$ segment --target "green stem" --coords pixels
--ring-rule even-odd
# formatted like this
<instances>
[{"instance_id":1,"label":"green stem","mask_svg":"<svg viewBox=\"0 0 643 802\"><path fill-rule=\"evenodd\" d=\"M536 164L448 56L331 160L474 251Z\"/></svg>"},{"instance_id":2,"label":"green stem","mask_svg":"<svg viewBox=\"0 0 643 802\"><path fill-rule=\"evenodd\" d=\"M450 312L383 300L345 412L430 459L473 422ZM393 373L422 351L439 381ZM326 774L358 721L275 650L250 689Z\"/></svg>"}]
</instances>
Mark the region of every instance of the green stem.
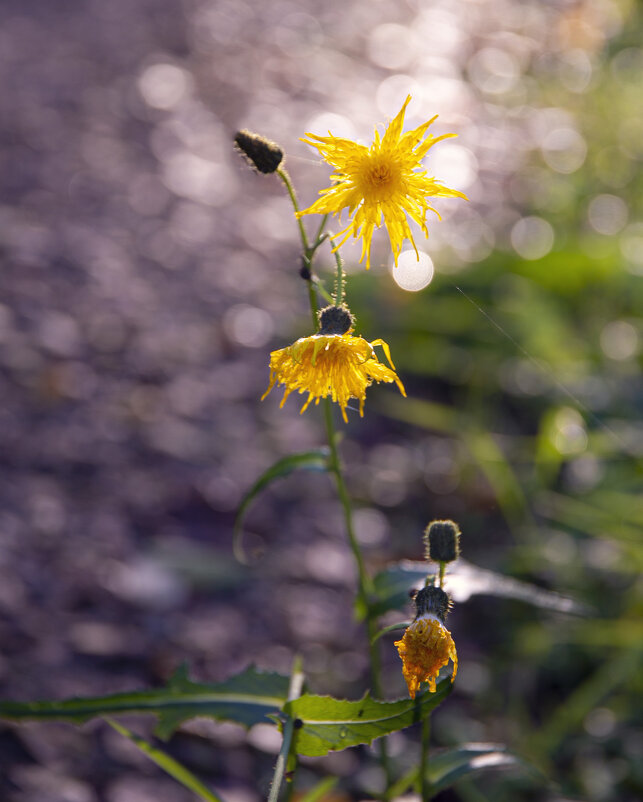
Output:
<instances>
[{"instance_id":1,"label":"green stem","mask_svg":"<svg viewBox=\"0 0 643 802\"><path fill-rule=\"evenodd\" d=\"M268 802L277 802L280 792L286 769L292 741L292 737L294 730L294 722L293 718L289 716L284 725L282 745L276 763L269 795ZM288 694L288 701L292 701L300 696L303 687L304 677L302 670L300 657L296 657L293 665Z\"/></svg>"},{"instance_id":2,"label":"green stem","mask_svg":"<svg viewBox=\"0 0 643 802\"><path fill-rule=\"evenodd\" d=\"M293 184L287 171L283 169L277 169L277 173L286 187L293 206L302 244L302 254L303 264L308 274L307 280L310 306L314 331L318 329L316 288L326 296L325 292L315 279L312 272L312 264L315 252L327 236L322 233L328 214L324 216L316 235L314 243L310 245L306 231L302 221L297 215L299 211L299 205Z\"/></svg>"},{"instance_id":3,"label":"green stem","mask_svg":"<svg viewBox=\"0 0 643 802\"><path fill-rule=\"evenodd\" d=\"M324 416L328 443L330 451L329 468L334 476L340 502L342 507L349 544L355 560L358 574L358 598L361 608L365 611L370 660L371 686L375 696L381 699L383 695L381 676L381 665L377 635L376 621L372 615L371 598L374 589L372 581L367 572L360 547L354 529L351 503L342 472L337 446L337 440L333 418L331 401L328 397L324 399ZM388 799L388 792L392 779L391 769L388 757L386 739L382 738L380 742L380 760L385 773L387 790L384 795L384 799Z\"/></svg>"},{"instance_id":4,"label":"green stem","mask_svg":"<svg viewBox=\"0 0 643 802\"><path fill-rule=\"evenodd\" d=\"M358 574L358 601L365 612L367 634L370 654L371 676L371 685L374 695L381 699L383 695L381 679L381 666L377 638L376 621L372 615L370 601L374 589L372 581L367 572L354 528L350 498L344 480L337 447L331 400L327 396L324 400L324 414L327 437L330 450L329 469L334 475L339 498L343 511L349 544L354 556ZM302 244L304 265L308 270L310 277L308 281L310 307L315 329L317 331L317 300L313 279L312 264L316 250L327 236L323 232L328 215L325 214L318 229L314 244L310 245L305 229L300 218L296 216ZM388 789L391 785L391 771L387 753L386 738L380 738L381 763L385 772L387 789L383 799L388 799ZM335 252L337 271L337 286L335 303L339 304L343 301L345 281L342 263L339 254ZM287 189L296 214L299 210L298 201L290 178L286 170L276 170ZM292 722L288 721L284 729L284 742L292 737ZM276 802L277 789L273 800L274 783L269 802Z\"/></svg>"},{"instance_id":5,"label":"green stem","mask_svg":"<svg viewBox=\"0 0 643 802\"><path fill-rule=\"evenodd\" d=\"M324 233L325 226L329 216L328 212L322 216L322 217L316 236L315 241L319 246L329 235Z\"/></svg>"},{"instance_id":6,"label":"green stem","mask_svg":"<svg viewBox=\"0 0 643 802\"><path fill-rule=\"evenodd\" d=\"M422 723L421 751L420 760L420 780L421 796L422 802L429 802L432 797L430 781L428 777L429 759L429 747L431 727L430 714L427 714Z\"/></svg>"},{"instance_id":7,"label":"green stem","mask_svg":"<svg viewBox=\"0 0 643 802\"><path fill-rule=\"evenodd\" d=\"M285 169L277 169L277 173L285 185L290 197L293 206L296 214L299 211L299 207L295 191L289 175ZM305 229L302 220L296 215L296 218L304 250L304 258L308 261L310 258L309 253L310 247Z\"/></svg>"},{"instance_id":8,"label":"green stem","mask_svg":"<svg viewBox=\"0 0 643 802\"><path fill-rule=\"evenodd\" d=\"M446 562L440 561L439 566L439 587L443 589L445 573L446 566Z\"/></svg>"},{"instance_id":9,"label":"green stem","mask_svg":"<svg viewBox=\"0 0 643 802\"><path fill-rule=\"evenodd\" d=\"M319 327L319 323L317 313L317 296L316 296L314 283L310 280L308 282L308 287L309 301L313 325L313 329L316 333Z\"/></svg>"},{"instance_id":10,"label":"green stem","mask_svg":"<svg viewBox=\"0 0 643 802\"><path fill-rule=\"evenodd\" d=\"M336 281L335 304L339 306L343 303L345 287L345 274L343 268L343 264L338 250L334 250L334 254L336 262ZM335 247L334 241L331 236L330 241L334 249Z\"/></svg>"}]
</instances>

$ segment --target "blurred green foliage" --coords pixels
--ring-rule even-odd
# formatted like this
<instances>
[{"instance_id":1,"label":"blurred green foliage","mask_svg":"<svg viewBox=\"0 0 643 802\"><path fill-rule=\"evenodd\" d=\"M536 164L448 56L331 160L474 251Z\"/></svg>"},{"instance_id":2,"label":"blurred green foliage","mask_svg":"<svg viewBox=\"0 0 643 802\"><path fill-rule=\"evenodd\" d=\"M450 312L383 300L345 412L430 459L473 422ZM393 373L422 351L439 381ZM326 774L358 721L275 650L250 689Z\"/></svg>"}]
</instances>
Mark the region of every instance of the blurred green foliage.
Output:
<instances>
[{"instance_id":1,"label":"blurred green foliage","mask_svg":"<svg viewBox=\"0 0 643 802\"><path fill-rule=\"evenodd\" d=\"M464 498L466 510L461 518L464 552L477 562L580 600L596 611L589 619L544 615L496 601L476 610L469 605L458 614L458 626L470 640L461 664L473 663L470 695L474 704L465 712L440 711L444 743L469 726L487 737L504 741L549 773L555 793L593 800L633 800L643 797L641 680L643 660L642 587L640 573L643 562L643 384L640 377L643 348L643 54L640 4L622 5L627 23L605 51L591 53L592 77L585 92L572 93L561 84L554 60L533 69L541 102L571 113L588 148L583 166L567 175L550 169L536 150L512 189L521 215L543 217L555 232L553 248L539 259L524 259L502 241L484 261L450 267L447 251L434 254L436 278L420 293L391 290L389 277L383 278L373 303L371 277L355 273L348 287L362 333L387 339L411 398L403 403L384 391L373 392L369 403L397 423L397 432L413 442L415 426L433 434L433 444L450 443L456 479L443 501L420 481L410 490L394 528L425 525L427 509L449 510L449 499ZM544 798L531 783L501 776L486 784L460 787L463 800ZM602 205L625 212L613 229L599 215Z\"/></svg>"}]
</instances>

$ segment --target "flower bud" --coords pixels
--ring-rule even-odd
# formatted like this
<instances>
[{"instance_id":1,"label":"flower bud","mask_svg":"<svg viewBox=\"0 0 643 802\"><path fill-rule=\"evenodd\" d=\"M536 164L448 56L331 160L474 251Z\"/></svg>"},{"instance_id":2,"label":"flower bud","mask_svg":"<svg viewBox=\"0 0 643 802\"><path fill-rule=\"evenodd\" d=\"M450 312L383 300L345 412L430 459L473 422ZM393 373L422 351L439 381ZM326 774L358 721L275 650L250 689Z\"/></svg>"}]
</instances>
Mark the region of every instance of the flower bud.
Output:
<instances>
[{"instance_id":1,"label":"flower bud","mask_svg":"<svg viewBox=\"0 0 643 802\"><path fill-rule=\"evenodd\" d=\"M441 521L433 521L427 527L424 534L425 547L425 554L426 558L440 563L452 562L458 558L460 549L459 548L460 529L453 521L447 520Z\"/></svg>"},{"instance_id":2,"label":"flower bud","mask_svg":"<svg viewBox=\"0 0 643 802\"><path fill-rule=\"evenodd\" d=\"M260 173L269 174L275 172L280 166L284 158L283 152L279 146L266 138L244 129L238 132L235 136L234 141L237 148L246 158L250 166L256 168Z\"/></svg>"},{"instance_id":3,"label":"flower bud","mask_svg":"<svg viewBox=\"0 0 643 802\"><path fill-rule=\"evenodd\" d=\"M439 587L432 586L428 586L419 590L416 595L414 600L416 609L416 619L428 614L435 615L443 625L451 606L451 602L447 593Z\"/></svg>"},{"instance_id":4,"label":"flower bud","mask_svg":"<svg viewBox=\"0 0 643 802\"><path fill-rule=\"evenodd\" d=\"M319 334L323 335L344 334L348 332L354 325L354 318L350 311L344 304L340 306L329 306L323 309L319 313L319 317L320 329Z\"/></svg>"}]
</instances>

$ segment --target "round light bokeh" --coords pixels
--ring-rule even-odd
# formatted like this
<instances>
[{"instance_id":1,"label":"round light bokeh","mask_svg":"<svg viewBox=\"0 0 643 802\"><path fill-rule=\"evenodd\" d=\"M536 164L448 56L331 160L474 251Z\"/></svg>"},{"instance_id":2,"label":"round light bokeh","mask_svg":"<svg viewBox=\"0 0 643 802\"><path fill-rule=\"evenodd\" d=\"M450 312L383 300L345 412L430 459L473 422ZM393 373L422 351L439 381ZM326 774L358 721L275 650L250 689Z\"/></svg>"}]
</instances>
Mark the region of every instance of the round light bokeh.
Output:
<instances>
[{"instance_id":1,"label":"round light bokeh","mask_svg":"<svg viewBox=\"0 0 643 802\"><path fill-rule=\"evenodd\" d=\"M400 288L413 292L418 291L426 287L432 281L434 274L434 266L430 257L423 251L418 251L419 259L416 255L415 251L411 249L402 252L399 257L397 267L393 263L391 270L393 278Z\"/></svg>"}]
</instances>

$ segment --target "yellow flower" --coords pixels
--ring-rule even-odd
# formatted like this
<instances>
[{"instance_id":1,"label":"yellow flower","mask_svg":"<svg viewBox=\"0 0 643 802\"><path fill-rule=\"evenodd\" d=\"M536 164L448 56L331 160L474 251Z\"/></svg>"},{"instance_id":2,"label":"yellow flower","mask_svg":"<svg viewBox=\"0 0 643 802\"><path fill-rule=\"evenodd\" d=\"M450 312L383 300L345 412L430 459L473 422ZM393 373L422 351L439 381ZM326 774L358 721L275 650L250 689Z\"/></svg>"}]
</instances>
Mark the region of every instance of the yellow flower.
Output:
<instances>
[{"instance_id":1,"label":"yellow flower","mask_svg":"<svg viewBox=\"0 0 643 802\"><path fill-rule=\"evenodd\" d=\"M308 397L300 412L304 412L314 398L316 405L320 399L329 396L341 406L343 419L347 423L346 408L350 398L358 398L360 405L360 415L363 415L366 388L373 382L395 382L402 394L406 395L403 385L393 368L388 345L380 339L369 342L361 337L351 335L350 330L342 334L318 334L298 339L294 344L271 353L270 362L270 384L262 399L266 397L276 383L285 384L285 390L281 407L291 392L308 393ZM391 367L379 362L373 346L381 346Z\"/></svg>"},{"instance_id":2,"label":"yellow flower","mask_svg":"<svg viewBox=\"0 0 643 802\"><path fill-rule=\"evenodd\" d=\"M321 197L310 207L298 213L297 217L315 213L340 215L345 208L352 219L348 226L335 236L342 237L339 247L351 236L362 239L362 252L360 260L367 259L366 268L370 267L371 240L375 229L380 227L383 221L388 233L396 266L404 239L409 239L418 254L409 224L408 217L416 222L427 237L426 215L429 210L441 216L426 200L433 197L458 197L467 199L463 193L443 185L421 168L421 161L434 144L456 134L447 134L437 137L429 135L424 139L427 130L437 116L402 135L405 112L412 96L408 96L397 116L390 122L381 140L377 129L370 148L352 141L333 136L323 137L307 133L303 141L318 149L321 155L336 170L331 176L335 184L320 191Z\"/></svg>"},{"instance_id":3,"label":"yellow flower","mask_svg":"<svg viewBox=\"0 0 643 802\"><path fill-rule=\"evenodd\" d=\"M403 674L408 687L410 697L414 699L421 682L428 681L430 693L436 692L436 680L440 670L451 659L454 665L451 681L453 682L457 673L458 660L454 642L450 633L434 614L425 614L416 619L406 630L402 639L394 643L403 662Z\"/></svg>"}]
</instances>

